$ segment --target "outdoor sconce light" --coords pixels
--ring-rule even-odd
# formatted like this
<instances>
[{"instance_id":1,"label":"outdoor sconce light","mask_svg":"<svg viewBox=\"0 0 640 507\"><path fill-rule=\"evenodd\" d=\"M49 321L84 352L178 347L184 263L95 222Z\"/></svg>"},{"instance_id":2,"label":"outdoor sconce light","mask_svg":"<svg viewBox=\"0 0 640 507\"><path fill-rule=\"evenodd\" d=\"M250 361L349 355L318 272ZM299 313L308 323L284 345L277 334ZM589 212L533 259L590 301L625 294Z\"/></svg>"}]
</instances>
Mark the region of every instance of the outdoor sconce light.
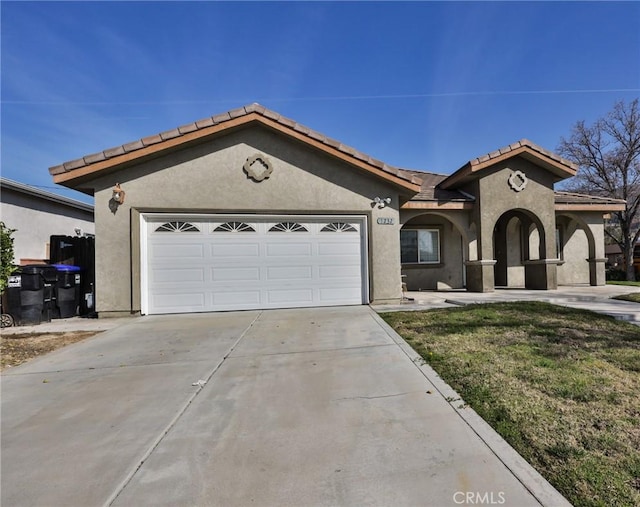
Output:
<instances>
[{"instance_id":1,"label":"outdoor sconce light","mask_svg":"<svg viewBox=\"0 0 640 507\"><path fill-rule=\"evenodd\" d=\"M118 204L120 205L124 203L125 197L125 191L121 188L119 183L116 183L115 187L113 188L112 195L112 200Z\"/></svg>"},{"instance_id":2,"label":"outdoor sconce light","mask_svg":"<svg viewBox=\"0 0 640 507\"><path fill-rule=\"evenodd\" d=\"M387 205L391 203L391 198L389 197L385 198L375 197L374 200L375 205L377 204L380 209L384 208Z\"/></svg>"}]
</instances>

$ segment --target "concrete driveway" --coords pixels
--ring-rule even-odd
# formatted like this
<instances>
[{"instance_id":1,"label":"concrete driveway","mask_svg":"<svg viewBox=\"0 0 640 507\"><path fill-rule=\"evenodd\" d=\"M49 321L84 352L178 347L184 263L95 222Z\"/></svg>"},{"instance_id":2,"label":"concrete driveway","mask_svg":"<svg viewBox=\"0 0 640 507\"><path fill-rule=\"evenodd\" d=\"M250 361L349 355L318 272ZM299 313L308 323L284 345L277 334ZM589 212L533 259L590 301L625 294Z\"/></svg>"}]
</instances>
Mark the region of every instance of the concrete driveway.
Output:
<instances>
[{"instance_id":1,"label":"concrete driveway","mask_svg":"<svg viewBox=\"0 0 640 507\"><path fill-rule=\"evenodd\" d=\"M561 505L564 500L470 410L461 408L452 393L369 307L327 308L143 317L2 374L2 442L1 506L14 506L269 505L420 505L431 506L493 504L518 506Z\"/></svg>"}]
</instances>

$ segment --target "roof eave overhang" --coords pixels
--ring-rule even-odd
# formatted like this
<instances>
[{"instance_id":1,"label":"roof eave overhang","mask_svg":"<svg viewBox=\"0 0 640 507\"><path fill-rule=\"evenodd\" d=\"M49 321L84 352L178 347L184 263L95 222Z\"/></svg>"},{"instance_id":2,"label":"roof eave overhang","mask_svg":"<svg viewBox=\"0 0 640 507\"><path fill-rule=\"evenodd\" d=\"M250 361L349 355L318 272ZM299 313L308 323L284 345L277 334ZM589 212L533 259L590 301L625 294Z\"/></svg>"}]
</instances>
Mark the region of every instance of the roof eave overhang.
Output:
<instances>
[{"instance_id":1,"label":"roof eave overhang","mask_svg":"<svg viewBox=\"0 0 640 507\"><path fill-rule=\"evenodd\" d=\"M555 211L587 211L606 212L625 211L625 204L618 204L614 203L606 204L597 203L599 204L576 203L555 203Z\"/></svg>"},{"instance_id":2,"label":"roof eave overhang","mask_svg":"<svg viewBox=\"0 0 640 507\"><path fill-rule=\"evenodd\" d=\"M552 158L533 150L526 146L523 146L484 161L478 160L470 161L440 183L439 187L446 190L465 183L478 177L477 173L499 163L517 156L520 156L549 171L557 177L556 182L576 175L578 168L557 161Z\"/></svg>"},{"instance_id":3,"label":"roof eave overhang","mask_svg":"<svg viewBox=\"0 0 640 507\"><path fill-rule=\"evenodd\" d=\"M102 174L107 174L163 155L174 150L183 149L193 144L205 141L213 136L229 134L239 128L254 123L262 125L286 135L356 167L364 172L382 179L398 188L402 193L411 196L417 194L421 188L420 183L415 183L362 159L349 154L310 137L304 133L288 127L254 112L246 115L175 137L158 141L127 153L121 146L122 152L110 158L74 168L72 163L70 169L66 163L65 167L57 166L49 169L55 183L89 193L94 190L86 183Z\"/></svg>"},{"instance_id":4,"label":"roof eave overhang","mask_svg":"<svg viewBox=\"0 0 640 507\"><path fill-rule=\"evenodd\" d=\"M470 210L474 208L474 203L467 201L409 201L401 206L401 209L426 209L449 210Z\"/></svg>"}]
</instances>

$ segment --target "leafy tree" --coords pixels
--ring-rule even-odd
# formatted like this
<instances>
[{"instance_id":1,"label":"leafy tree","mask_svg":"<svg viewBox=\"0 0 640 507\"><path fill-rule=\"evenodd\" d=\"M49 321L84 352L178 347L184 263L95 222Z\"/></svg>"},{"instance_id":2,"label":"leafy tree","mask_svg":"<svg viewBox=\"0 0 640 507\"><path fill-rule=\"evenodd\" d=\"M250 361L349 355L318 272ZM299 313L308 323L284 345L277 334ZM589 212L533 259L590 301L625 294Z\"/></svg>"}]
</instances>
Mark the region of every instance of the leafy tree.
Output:
<instances>
[{"instance_id":1,"label":"leafy tree","mask_svg":"<svg viewBox=\"0 0 640 507\"><path fill-rule=\"evenodd\" d=\"M614 212L610 226L606 227L605 232L621 249L625 263L627 280L635 280L633 261L635 245L640 238L640 111L639 102L637 98L629 103L621 101L616 103L611 111L590 126L586 125L584 121L577 122L568 139L562 138L558 150L561 155L577 164L580 169L577 176L568 183L567 188L572 191L597 195L604 197L623 199L627 202L624 211Z\"/></svg>"},{"instance_id":2,"label":"leafy tree","mask_svg":"<svg viewBox=\"0 0 640 507\"><path fill-rule=\"evenodd\" d=\"M14 250L13 245L14 239L12 235L16 230L8 228L4 223L0 221L0 260L1 264L0 271L0 295L4 292L7 287L8 282L8 278L14 271L17 267L13 264L14 256Z\"/></svg>"}]
</instances>

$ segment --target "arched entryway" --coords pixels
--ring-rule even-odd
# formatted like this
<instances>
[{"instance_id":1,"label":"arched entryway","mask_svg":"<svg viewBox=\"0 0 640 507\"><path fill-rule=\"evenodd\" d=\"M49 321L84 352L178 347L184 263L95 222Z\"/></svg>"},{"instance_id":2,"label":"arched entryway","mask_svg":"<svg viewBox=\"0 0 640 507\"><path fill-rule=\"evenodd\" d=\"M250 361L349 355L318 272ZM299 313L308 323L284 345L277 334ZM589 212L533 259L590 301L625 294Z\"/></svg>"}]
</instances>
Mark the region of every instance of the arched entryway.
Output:
<instances>
[{"instance_id":1,"label":"arched entryway","mask_svg":"<svg viewBox=\"0 0 640 507\"><path fill-rule=\"evenodd\" d=\"M466 284L465 273L465 262L468 258L468 244L467 233L463 226L463 217L449 216L436 212L417 212L407 218L400 231L401 255L401 263L403 280L407 285L408 290L416 291L423 290L455 289L464 288Z\"/></svg>"},{"instance_id":2,"label":"arched entryway","mask_svg":"<svg viewBox=\"0 0 640 507\"><path fill-rule=\"evenodd\" d=\"M604 264L606 260L604 256L604 238L596 238L592 229L583 217L570 213L563 212L556 215L556 237L558 256L561 261L558 267L558 284L563 285L604 285Z\"/></svg>"},{"instance_id":3,"label":"arched entryway","mask_svg":"<svg viewBox=\"0 0 640 507\"><path fill-rule=\"evenodd\" d=\"M557 263L556 257L549 259L547 254L548 250L548 236L540 219L532 212L522 209L515 209L502 214L496 222L493 232L493 247L495 263L494 268L495 287L528 288L533 289L550 288L547 267L550 262ZM556 284L553 279L551 285Z\"/></svg>"}]
</instances>

